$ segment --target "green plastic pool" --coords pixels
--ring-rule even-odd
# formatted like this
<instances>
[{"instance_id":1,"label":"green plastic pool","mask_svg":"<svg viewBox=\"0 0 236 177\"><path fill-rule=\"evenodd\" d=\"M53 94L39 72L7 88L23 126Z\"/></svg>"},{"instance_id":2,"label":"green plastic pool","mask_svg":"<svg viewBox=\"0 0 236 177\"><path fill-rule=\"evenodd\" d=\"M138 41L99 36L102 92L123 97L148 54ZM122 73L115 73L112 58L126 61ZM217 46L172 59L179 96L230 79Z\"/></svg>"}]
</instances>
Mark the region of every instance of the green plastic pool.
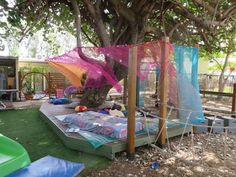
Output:
<instances>
[{"instance_id":1,"label":"green plastic pool","mask_svg":"<svg viewBox=\"0 0 236 177\"><path fill-rule=\"evenodd\" d=\"M30 159L27 152L25 149L23 149L25 148L15 141L0 134L0 177L6 176L7 175L29 164L30 164Z\"/></svg>"}]
</instances>

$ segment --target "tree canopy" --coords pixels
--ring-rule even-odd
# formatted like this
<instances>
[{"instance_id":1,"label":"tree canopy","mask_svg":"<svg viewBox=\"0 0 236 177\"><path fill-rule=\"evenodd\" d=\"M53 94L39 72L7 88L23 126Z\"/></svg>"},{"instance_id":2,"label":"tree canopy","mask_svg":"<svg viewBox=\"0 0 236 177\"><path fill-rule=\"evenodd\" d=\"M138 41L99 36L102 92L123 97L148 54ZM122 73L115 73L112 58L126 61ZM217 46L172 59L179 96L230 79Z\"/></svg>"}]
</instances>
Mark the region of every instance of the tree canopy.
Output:
<instances>
[{"instance_id":1,"label":"tree canopy","mask_svg":"<svg viewBox=\"0 0 236 177\"><path fill-rule=\"evenodd\" d=\"M0 27L7 27L6 33L11 34L17 33L21 36L29 35L40 29L44 29L46 33L53 26L58 26L58 29L68 31L76 36L76 29L74 25L75 15L73 1L77 2L81 18L81 29L86 39L95 45L109 45L133 43L138 43L147 40L151 40L165 36L169 36L172 42L183 44L192 45L200 42L208 47L212 46L212 41L217 35L221 35L232 28L236 23L236 3L232 0L209 0L205 1L201 0L194 0L190 1L186 0L76 0L31 0L27 1L23 0L15 0L15 3L11 4L6 0L1 0L0 5L7 16L7 22L2 22Z\"/></svg>"},{"instance_id":2,"label":"tree canopy","mask_svg":"<svg viewBox=\"0 0 236 177\"><path fill-rule=\"evenodd\" d=\"M55 26L62 31L67 31L77 36L77 45L81 45L81 41L86 40L96 46L103 46L123 44L133 44L158 39L164 36L169 36L171 42L191 46L200 43L202 47L208 51L217 50L221 50L224 39L229 39L229 34L235 28L236 22L236 2L233 0L168 0L17 0L13 3L10 3L6 0L1 0L0 3L1 12L5 14L7 20L1 22L0 28L5 28L5 35L16 34L21 37L30 35L39 30L44 30L44 37L47 38L48 31L53 30ZM122 79L126 74L119 64L110 62L116 74L118 79ZM104 90L105 93L110 87Z\"/></svg>"}]
</instances>

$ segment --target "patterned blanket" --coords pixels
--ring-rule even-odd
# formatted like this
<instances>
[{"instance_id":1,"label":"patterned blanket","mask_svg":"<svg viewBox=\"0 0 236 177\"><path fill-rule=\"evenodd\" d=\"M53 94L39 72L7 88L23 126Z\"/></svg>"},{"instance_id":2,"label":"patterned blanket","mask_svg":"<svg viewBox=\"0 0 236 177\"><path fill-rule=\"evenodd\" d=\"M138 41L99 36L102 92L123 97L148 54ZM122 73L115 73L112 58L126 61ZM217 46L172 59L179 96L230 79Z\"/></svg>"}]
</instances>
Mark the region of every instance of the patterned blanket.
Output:
<instances>
[{"instance_id":1,"label":"patterned blanket","mask_svg":"<svg viewBox=\"0 0 236 177\"><path fill-rule=\"evenodd\" d=\"M70 127L77 127L81 130L88 131L98 134L105 135L112 138L123 138L127 137L127 119L125 118L120 118L111 116L104 114L91 111L86 112L67 115L63 121L62 122ZM142 123L140 119L136 119L135 128L136 133L144 128Z\"/></svg>"}]
</instances>

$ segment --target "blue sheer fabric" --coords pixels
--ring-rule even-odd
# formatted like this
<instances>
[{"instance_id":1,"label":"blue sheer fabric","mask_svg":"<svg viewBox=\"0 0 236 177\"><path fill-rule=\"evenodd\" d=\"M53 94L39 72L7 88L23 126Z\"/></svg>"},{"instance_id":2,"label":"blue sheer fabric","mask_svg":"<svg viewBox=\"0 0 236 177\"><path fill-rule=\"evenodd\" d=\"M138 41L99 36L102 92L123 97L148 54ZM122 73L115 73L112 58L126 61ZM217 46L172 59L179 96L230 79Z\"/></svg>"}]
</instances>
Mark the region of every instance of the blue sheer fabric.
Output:
<instances>
[{"instance_id":1,"label":"blue sheer fabric","mask_svg":"<svg viewBox=\"0 0 236 177\"><path fill-rule=\"evenodd\" d=\"M175 45L174 48L174 57L176 65L176 71L177 91L178 97L179 107L181 110L179 111L180 119L183 121L195 124L198 124L204 121L204 117L202 108L202 104L200 96L198 78L198 57L199 49L197 48L188 47Z\"/></svg>"}]
</instances>

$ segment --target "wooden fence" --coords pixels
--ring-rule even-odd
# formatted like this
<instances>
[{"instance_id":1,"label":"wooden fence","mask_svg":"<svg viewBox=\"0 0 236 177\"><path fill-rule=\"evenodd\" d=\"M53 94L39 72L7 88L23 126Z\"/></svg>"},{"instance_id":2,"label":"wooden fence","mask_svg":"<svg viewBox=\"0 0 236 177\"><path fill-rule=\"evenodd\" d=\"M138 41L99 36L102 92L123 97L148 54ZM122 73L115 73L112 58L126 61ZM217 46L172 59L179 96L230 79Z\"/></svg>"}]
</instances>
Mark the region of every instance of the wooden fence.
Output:
<instances>
[{"instance_id":1,"label":"wooden fence","mask_svg":"<svg viewBox=\"0 0 236 177\"><path fill-rule=\"evenodd\" d=\"M60 73L47 73L49 80L49 85L50 93L55 93L55 90L58 89L63 89L70 85L68 80L65 77L65 76Z\"/></svg>"},{"instance_id":2,"label":"wooden fence","mask_svg":"<svg viewBox=\"0 0 236 177\"><path fill-rule=\"evenodd\" d=\"M199 83L201 90L213 91L217 91L218 89L219 77L220 77L219 75L207 74L200 74L198 75ZM225 91L223 92L232 93L233 93L233 86L235 82L236 84L236 75L225 75L224 78L226 80L225 83Z\"/></svg>"},{"instance_id":3,"label":"wooden fence","mask_svg":"<svg viewBox=\"0 0 236 177\"><path fill-rule=\"evenodd\" d=\"M231 109L232 113L236 113L236 83L234 83L233 86L233 92L231 93L218 92L212 91L200 90L200 93L204 95L213 95L217 96L230 97L232 98L232 107Z\"/></svg>"},{"instance_id":4,"label":"wooden fence","mask_svg":"<svg viewBox=\"0 0 236 177\"><path fill-rule=\"evenodd\" d=\"M26 77L32 75L30 76L37 75L42 75L42 77L40 81L36 81L41 83L41 87L39 87L43 90L41 91L45 90L48 94L50 98L51 94L55 94L56 93L56 89L63 89L70 85L69 81L65 78L65 76L60 73L45 73L35 72L23 73L19 72L19 84L20 96L19 94L20 100L22 96L21 94L23 86L23 82ZM35 82L35 79L32 80L34 80L33 82ZM34 84L36 83L32 83Z\"/></svg>"}]
</instances>

